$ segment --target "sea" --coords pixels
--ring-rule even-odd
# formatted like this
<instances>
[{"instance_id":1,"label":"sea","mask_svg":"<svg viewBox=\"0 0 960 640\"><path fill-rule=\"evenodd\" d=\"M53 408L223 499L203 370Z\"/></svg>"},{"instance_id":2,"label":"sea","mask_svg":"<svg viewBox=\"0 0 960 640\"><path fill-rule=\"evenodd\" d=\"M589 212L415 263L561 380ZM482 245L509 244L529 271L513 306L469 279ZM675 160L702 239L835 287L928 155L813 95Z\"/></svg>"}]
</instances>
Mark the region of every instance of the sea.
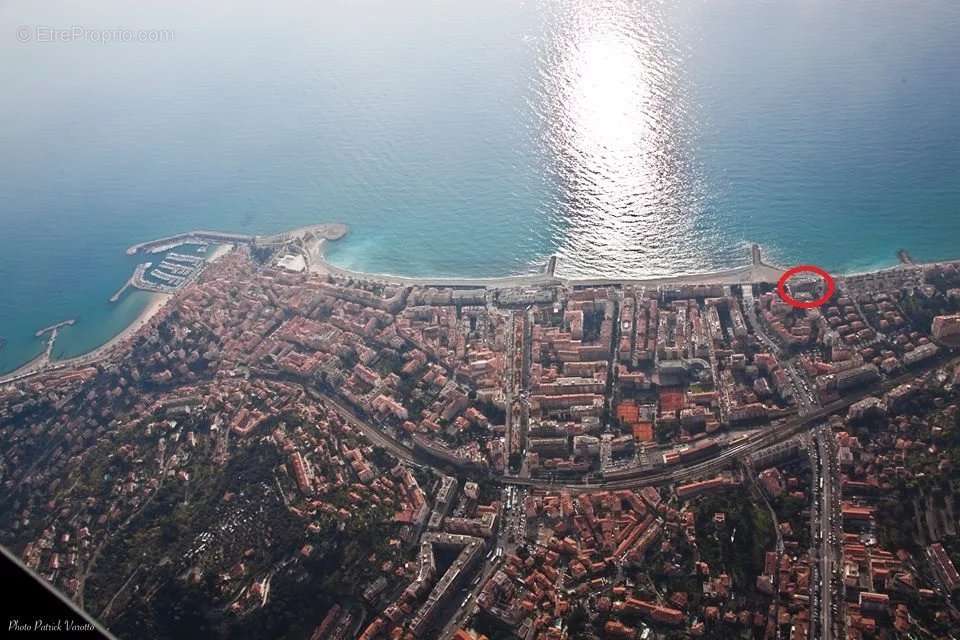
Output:
<instances>
[{"instance_id":1,"label":"sea","mask_svg":"<svg viewBox=\"0 0 960 640\"><path fill-rule=\"evenodd\" d=\"M556 253L561 275L651 276L706 271L744 264L753 242L777 265L816 264L840 274L892 265L900 247L920 261L960 256L960 4L955 0L482 0L294 0L279 4L237 0L142 2L103 0L91 2L14 0L0 4L0 370L10 371L43 351L37 329L70 318L77 323L62 330L52 353L59 359L91 351L130 324L152 295L137 291L108 303L140 259L123 253L133 243L196 228L262 234L325 221L347 222L351 232L328 251L332 262L349 268L394 274L491 276L530 272Z\"/></svg>"}]
</instances>

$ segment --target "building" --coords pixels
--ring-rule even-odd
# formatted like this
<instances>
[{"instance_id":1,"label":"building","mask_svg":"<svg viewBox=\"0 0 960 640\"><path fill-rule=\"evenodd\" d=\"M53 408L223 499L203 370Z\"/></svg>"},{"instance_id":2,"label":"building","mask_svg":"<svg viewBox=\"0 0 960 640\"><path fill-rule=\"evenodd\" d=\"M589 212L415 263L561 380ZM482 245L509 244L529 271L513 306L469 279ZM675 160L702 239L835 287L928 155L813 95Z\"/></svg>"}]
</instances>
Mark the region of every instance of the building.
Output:
<instances>
[{"instance_id":1,"label":"building","mask_svg":"<svg viewBox=\"0 0 960 640\"><path fill-rule=\"evenodd\" d=\"M937 316L933 319L931 330L932 336L938 340L945 341L957 340L960 336L960 314Z\"/></svg>"},{"instance_id":2,"label":"building","mask_svg":"<svg viewBox=\"0 0 960 640\"><path fill-rule=\"evenodd\" d=\"M880 374L878 369L875 365L869 364L839 372L835 377L837 391L843 391L875 382L880 379Z\"/></svg>"}]
</instances>

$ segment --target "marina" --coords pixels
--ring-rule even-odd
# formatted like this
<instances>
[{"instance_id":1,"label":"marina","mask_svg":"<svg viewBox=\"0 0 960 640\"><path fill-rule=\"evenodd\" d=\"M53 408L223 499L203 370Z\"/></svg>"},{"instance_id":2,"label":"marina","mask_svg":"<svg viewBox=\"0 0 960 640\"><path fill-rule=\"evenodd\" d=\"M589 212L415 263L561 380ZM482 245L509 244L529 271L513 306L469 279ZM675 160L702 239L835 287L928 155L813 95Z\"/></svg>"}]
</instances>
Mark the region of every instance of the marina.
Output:
<instances>
[{"instance_id":1,"label":"marina","mask_svg":"<svg viewBox=\"0 0 960 640\"><path fill-rule=\"evenodd\" d=\"M181 288L199 274L207 261L202 258L170 253L154 268L147 267L134 273L131 279L131 285L142 290L161 293L171 293Z\"/></svg>"},{"instance_id":2,"label":"marina","mask_svg":"<svg viewBox=\"0 0 960 640\"><path fill-rule=\"evenodd\" d=\"M124 285L109 298L110 303L116 303L130 287L157 293L171 293L181 288L199 274L208 261L206 257L183 254L171 251L165 255L155 269L153 262L148 261L137 265L134 272ZM171 250L171 243L165 241L161 244L147 243L135 246L142 247L150 246L154 249L144 249L149 253ZM206 254L209 245L203 242L198 248L198 253ZM176 247L188 244L199 244L193 241L187 242L176 243Z\"/></svg>"}]
</instances>

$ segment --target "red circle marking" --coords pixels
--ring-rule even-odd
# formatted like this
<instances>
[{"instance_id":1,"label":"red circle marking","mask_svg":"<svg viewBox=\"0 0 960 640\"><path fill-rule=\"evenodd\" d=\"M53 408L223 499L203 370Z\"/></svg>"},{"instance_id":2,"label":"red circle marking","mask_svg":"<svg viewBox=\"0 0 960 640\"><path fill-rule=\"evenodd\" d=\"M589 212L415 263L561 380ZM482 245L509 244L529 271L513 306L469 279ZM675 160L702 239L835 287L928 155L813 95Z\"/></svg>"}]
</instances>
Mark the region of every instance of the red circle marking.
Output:
<instances>
[{"instance_id":1,"label":"red circle marking","mask_svg":"<svg viewBox=\"0 0 960 640\"><path fill-rule=\"evenodd\" d=\"M800 265L791 268L784 272L777 283L777 291L781 299L793 307L803 309L816 308L822 305L830 299L834 293L836 287L834 279L823 269L814 265ZM811 301L801 301L790 296L786 289L786 283L790 278L799 273L805 273L807 272L814 273L822 278L826 284L826 292L818 299Z\"/></svg>"}]
</instances>

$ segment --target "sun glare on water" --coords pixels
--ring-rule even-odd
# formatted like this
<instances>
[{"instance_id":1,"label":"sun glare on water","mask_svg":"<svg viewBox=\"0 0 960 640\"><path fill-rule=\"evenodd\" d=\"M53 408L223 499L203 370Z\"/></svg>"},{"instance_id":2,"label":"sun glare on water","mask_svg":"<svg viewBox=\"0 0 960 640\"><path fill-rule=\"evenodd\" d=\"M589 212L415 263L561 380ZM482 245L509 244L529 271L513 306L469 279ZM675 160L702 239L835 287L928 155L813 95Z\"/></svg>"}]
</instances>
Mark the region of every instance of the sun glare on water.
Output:
<instances>
[{"instance_id":1,"label":"sun glare on water","mask_svg":"<svg viewBox=\"0 0 960 640\"><path fill-rule=\"evenodd\" d=\"M556 6L550 38L542 47L537 109L552 165L549 169L560 193L554 223L563 230L560 250L562 270L573 272L608 271L611 264L623 274L644 275L698 267L697 252L688 245L700 203L694 167L687 151L692 119L679 77L678 53L661 14L659 3L585 2ZM685 251L676 252L678 244L685 244Z\"/></svg>"}]
</instances>

